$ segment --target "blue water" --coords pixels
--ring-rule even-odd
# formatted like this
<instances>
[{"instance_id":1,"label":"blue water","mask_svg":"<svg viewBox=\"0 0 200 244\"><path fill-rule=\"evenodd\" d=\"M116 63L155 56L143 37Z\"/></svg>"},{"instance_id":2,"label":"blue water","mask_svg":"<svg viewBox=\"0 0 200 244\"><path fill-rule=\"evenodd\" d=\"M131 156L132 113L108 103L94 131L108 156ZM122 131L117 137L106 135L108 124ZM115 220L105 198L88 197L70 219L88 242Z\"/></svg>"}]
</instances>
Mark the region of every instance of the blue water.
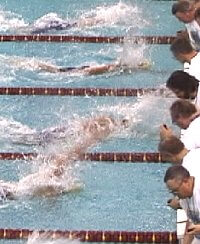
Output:
<instances>
[{"instance_id":1,"label":"blue water","mask_svg":"<svg viewBox=\"0 0 200 244\"><path fill-rule=\"evenodd\" d=\"M0 227L4 228L93 229L116 230L171 231L175 230L175 212L166 206L166 201L170 197L165 188L163 181L163 176L168 164L122 164L83 162L79 168L77 173L84 187L80 192L66 194L55 198L45 199L41 198L29 199L7 202L0 206ZM157 151L159 125L164 122L170 123L168 109L174 98L165 98L153 95L138 98L96 97L84 97L0 96L0 121L0 141L1 151L24 152L39 150L34 146L13 143L12 139L17 133L25 128L39 131L46 128L62 124L76 116L82 117L94 113L108 112L117 116L130 116L134 119L131 130L124 134L115 135L99 145L91 149L91 151L139 151ZM75 66L91 64L99 64L113 62L123 53L123 46L115 44L37 43L1 43L0 61L0 86L90 87L130 87L134 88L151 87L163 87L167 78L172 71L181 67L172 57L168 45L154 45L146 47L143 57L151 61L151 70L128 73L116 73L93 76L71 76L64 74L50 74L32 69L25 69L17 65L22 58L33 59L56 64L62 66ZM85 15L97 12L98 7L106 8L117 5L118 1L88 0L58 0L54 1L44 0L17 0L1 0L0 6L2 22L0 29L0 33L17 33L17 26L13 31L13 21L19 26L29 24L48 13L56 13L64 19L76 19L81 15ZM131 35L135 34L162 35L172 35L183 26L175 20L170 11L172 3L167 1L132 1L122 2L131 8L138 7L133 20L126 20L125 23L106 24L94 27L57 32L56 34L105 35ZM28 172L30 165L23 162L2 161L0 165L1 178L5 180L18 180L24 172ZM137 56L132 50L139 49L136 45L133 49L127 48ZM139 22L141 26L137 24L137 16ZM145 20L148 24L144 25Z\"/></svg>"}]
</instances>

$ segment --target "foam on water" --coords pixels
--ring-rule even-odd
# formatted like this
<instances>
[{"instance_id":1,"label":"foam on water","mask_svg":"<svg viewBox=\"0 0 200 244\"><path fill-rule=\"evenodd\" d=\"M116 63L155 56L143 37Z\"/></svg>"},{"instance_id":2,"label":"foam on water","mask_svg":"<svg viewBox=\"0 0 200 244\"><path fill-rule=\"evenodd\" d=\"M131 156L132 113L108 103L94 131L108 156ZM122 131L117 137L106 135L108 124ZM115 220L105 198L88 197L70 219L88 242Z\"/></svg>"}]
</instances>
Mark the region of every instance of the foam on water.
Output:
<instances>
[{"instance_id":1,"label":"foam on water","mask_svg":"<svg viewBox=\"0 0 200 244\"><path fill-rule=\"evenodd\" d=\"M0 31L6 32L7 31L11 30L15 30L19 28L22 28L28 26L28 24L23 20L22 16L19 15L10 11L7 11L3 10L0 6Z\"/></svg>"},{"instance_id":2,"label":"foam on water","mask_svg":"<svg viewBox=\"0 0 200 244\"><path fill-rule=\"evenodd\" d=\"M124 3L120 1L119 3L109 6L100 6L93 10L87 12L82 15L80 19L85 20L83 19L91 18L91 16L94 20L94 24L96 22L97 25L108 25L110 26L119 24L129 26L134 24L134 26L139 26L139 28L142 28L146 23L143 19L141 15L141 10L136 6Z\"/></svg>"},{"instance_id":3,"label":"foam on water","mask_svg":"<svg viewBox=\"0 0 200 244\"><path fill-rule=\"evenodd\" d=\"M25 135L34 135L36 132L36 130L29 127L28 126L14 120L9 118L0 117L0 137L3 138L8 138L14 141L19 139Z\"/></svg>"},{"instance_id":4,"label":"foam on water","mask_svg":"<svg viewBox=\"0 0 200 244\"><path fill-rule=\"evenodd\" d=\"M106 112L112 114L116 117L123 118L128 121L128 126L126 130L120 135L127 138L128 136L134 137L136 136L141 138L148 137L153 134L153 135L158 137L159 131L159 126L164 123L171 124L169 112L169 108L174 99L174 98L170 99L168 98L166 99L160 96L154 96L154 94L151 94L138 98L137 102L129 103L122 102L116 105L110 106L105 105L103 106L99 106L98 109L101 112ZM162 106L157 105L162 103ZM130 135L130 130L132 132ZM151 121L151 123L148 122Z\"/></svg>"},{"instance_id":5,"label":"foam on water","mask_svg":"<svg viewBox=\"0 0 200 244\"><path fill-rule=\"evenodd\" d=\"M120 1L116 4L108 6L99 6L94 9L85 12L75 20L59 16L59 13L49 13L39 18L32 23L26 23L23 18L23 17L15 13L8 11L0 9L0 31L5 31L26 32L30 32L35 29L39 28L43 28L50 25L53 21L61 25L64 23L68 23L71 24L75 23L78 25L75 27L87 27L104 26L108 26L123 25L136 28L141 29L149 23L143 18L141 10L135 5L127 4Z\"/></svg>"},{"instance_id":6,"label":"foam on water","mask_svg":"<svg viewBox=\"0 0 200 244\"><path fill-rule=\"evenodd\" d=\"M42 234L42 235L35 231L28 239L27 244L80 244L80 241L78 240L73 240L58 238L60 239L55 239L53 238L47 233Z\"/></svg>"},{"instance_id":7,"label":"foam on water","mask_svg":"<svg viewBox=\"0 0 200 244\"><path fill-rule=\"evenodd\" d=\"M40 68L40 63L48 64L50 65L54 65L52 62L42 59L34 57L22 57L18 56L0 55L0 60L2 64L13 68L14 69L23 69L35 71L33 70L39 70Z\"/></svg>"},{"instance_id":8,"label":"foam on water","mask_svg":"<svg viewBox=\"0 0 200 244\"><path fill-rule=\"evenodd\" d=\"M146 66L142 67L145 69L149 69L151 65L150 57L147 58L147 56L149 48L146 44L137 45L133 45L133 44L127 42L122 46L121 50L117 51L119 52L119 61L122 66L125 66L131 68L137 68L138 66L139 65L143 63L145 64L146 62Z\"/></svg>"}]
</instances>

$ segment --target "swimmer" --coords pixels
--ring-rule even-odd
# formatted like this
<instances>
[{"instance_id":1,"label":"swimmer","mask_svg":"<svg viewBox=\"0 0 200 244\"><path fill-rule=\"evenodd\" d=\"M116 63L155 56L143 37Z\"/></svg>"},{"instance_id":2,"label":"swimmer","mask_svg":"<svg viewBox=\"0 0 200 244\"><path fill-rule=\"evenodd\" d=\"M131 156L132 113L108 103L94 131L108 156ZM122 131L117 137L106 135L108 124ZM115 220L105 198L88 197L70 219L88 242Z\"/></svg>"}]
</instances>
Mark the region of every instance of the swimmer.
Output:
<instances>
[{"instance_id":1,"label":"swimmer","mask_svg":"<svg viewBox=\"0 0 200 244\"><path fill-rule=\"evenodd\" d=\"M81 16L80 18L75 21L71 20L64 20L61 18L57 16L59 15L52 13L46 14L48 15L43 16L37 20L32 24L26 27L21 28L17 31L24 32L30 32L30 34L44 34L49 32L50 31L57 31L68 30L72 28L79 28L90 27L101 24L101 25L105 23L105 18L100 16L86 17Z\"/></svg>"},{"instance_id":2,"label":"swimmer","mask_svg":"<svg viewBox=\"0 0 200 244\"><path fill-rule=\"evenodd\" d=\"M50 65L45 63L39 62L38 65L39 70L52 73L78 73L86 75L96 75L108 72L134 70L146 70L150 68L150 62L147 60L145 60L139 63L134 66L130 66L123 64L120 62L113 63L94 66L90 66L72 67L59 67L54 65Z\"/></svg>"},{"instance_id":3,"label":"swimmer","mask_svg":"<svg viewBox=\"0 0 200 244\"><path fill-rule=\"evenodd\" d=\"M33 26L32 25L32 29L31 34L43 34L53 30L53 31L57 30L56 31L66 30L77 27L77 28L90 27L99 24L103 24L103 19L101 19L93 17L88 17L86 18L81 18L78 20L74 22L70 22L62 20L63 19L55 20L51 20L46 23L42 26L43 25L37 27Z\"/></svg>"},{"instance_id":4,"label":"swimmer","mask_svg":"<svg viewBox=\"0 0 200 244\"><path fill-rule=\"evenodd\" d=\"M43 157L44 162L47 161L52 163L50 165L41 167L38 172L28 175L17 182L10 182L0 181L0 198L2 201L6 199L12 200L20 197L21 196L27 196L31 197L38 196L53 196L74 190L78 187L73 183L70 185L62 184L67 176L67 170L71 167L73 162L81 159L83 154L87 151L88 148L105 139L110 136L112 132L116 131L120 125L124 126L124 121L120 122L116 121L111 117L102 115L102 116L93 117L82 121L81 127L82 133L83 131L82 139L76 144L65 154L60 154L47 157Z\"/></svg>"}]
</instances>

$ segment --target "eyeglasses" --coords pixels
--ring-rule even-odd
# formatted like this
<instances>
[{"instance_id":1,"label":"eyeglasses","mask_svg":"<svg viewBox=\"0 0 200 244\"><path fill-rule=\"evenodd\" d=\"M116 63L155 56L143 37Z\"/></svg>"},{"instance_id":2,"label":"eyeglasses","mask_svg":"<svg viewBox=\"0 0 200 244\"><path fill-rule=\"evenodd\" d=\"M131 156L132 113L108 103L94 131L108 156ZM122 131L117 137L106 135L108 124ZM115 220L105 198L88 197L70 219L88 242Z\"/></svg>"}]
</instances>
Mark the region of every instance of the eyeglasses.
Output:
<instances>
[{"instance_id":1,"label":"eyeglasses","mask_svg":"<svg viewBox=\"0 0 200 244\"><path fill-rule=\"evenodd\" d=\"M169 194L170 193L174 195L177 195L179 191L180 187L181 188L183 181L184 180L182 180L177 188L172 190L169 190Z\"/></svg>"}]
</instances>

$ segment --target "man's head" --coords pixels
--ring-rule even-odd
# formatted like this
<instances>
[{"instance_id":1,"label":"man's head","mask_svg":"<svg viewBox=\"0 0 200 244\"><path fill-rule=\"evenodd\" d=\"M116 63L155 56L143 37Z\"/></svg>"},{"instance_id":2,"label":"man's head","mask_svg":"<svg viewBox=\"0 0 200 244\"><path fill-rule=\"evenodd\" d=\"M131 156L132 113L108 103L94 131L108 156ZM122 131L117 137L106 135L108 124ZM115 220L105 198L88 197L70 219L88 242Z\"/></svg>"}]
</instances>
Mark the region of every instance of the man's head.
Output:
<instances>
[{"instance_id":1,"label":"man's head","mask_svg":"<svg viewBox=\"0 0 200 244\"><path fill-rule=\"evenodd\" d=\"M182 63L189 62L190 62L192 58L196 55L196 52L191 45L189 39L187 37L183 37L183 36L175 39L172 43L170 47L170 49L176 59Z\"/></svg>"},{"instance_id":2,"label":"man's head","mask_svg":"<svg viewBox=\"0 0 200 244\"><path fill-rule=\"evenodd\" d=\"M183 143L175 136L171 136L165 139L166 140L161 140L158 146L158 149L162 156L162 159L166 161L168 161L174 163L181 163L183 158L183 153L182 153L185 149L185 147Z\"/></svg>"},{"instance_id":3,"label":"man's head","mask_svg":"<svg viewBox=\"0 0 200 244\"><path fill-rule=\"evenodd\" d=\"M187 129L191 122L194 117L194 116L197 112L195 105L186 100L181 100L181 99L176 101L171 105L170 110L171 118L173 123L174 123L182 129Z\"/></svg>"},{"instance_id":4,"label":"man's head","mask_svg":"<svg viewBox=\"0 0 200 244\"><path fill-rule=\"evenodd\" d=\"M187 99L193 99L196 97L198 89L199 83L199 81L194 77L183 71L179 70L178 70L176 71L175 71L171 74L166 83L166 87L173 91L176 95L178 98Z\"/></svg>"},{"instance_id":5,"label":"man's head","mask_svg":"<svg viewBox=\"0 0 200 244\"><path fill-rule=\"evenodd\" d=\"M190 0L182 0L177 2L172 5L172 14L176 16L176 18L180 20L181 22L185 23L189 23L193 21L194 20L194 16L195 10L194 2Z\"/></svg>"},{"instance_id":6,"label":"man's head","mask_svg":"<svg viewBox=\"0 0 200 244\"><path fill-rule=\"evenodd\" d=\"M165 174L164 181L166 184L166 185L170 192L177 196L181 199L188 198L186 197L191 197L193 194L193 177L191 177L189 173L183 166L179 165L174 165L167 169L166 173Z\"/></svg>"}]
</instances>

